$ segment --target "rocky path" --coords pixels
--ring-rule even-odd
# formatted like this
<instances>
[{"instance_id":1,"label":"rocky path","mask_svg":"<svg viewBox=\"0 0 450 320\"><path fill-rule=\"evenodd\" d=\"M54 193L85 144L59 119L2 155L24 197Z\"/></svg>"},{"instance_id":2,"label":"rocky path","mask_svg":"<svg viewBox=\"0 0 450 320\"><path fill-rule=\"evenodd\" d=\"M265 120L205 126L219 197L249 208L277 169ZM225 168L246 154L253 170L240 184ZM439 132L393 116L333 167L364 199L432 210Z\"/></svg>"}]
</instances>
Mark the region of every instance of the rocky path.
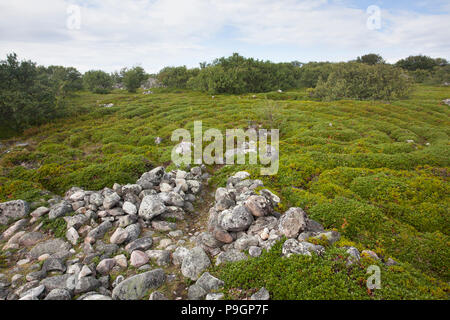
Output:
<instances>
[{"instance_id":1,"label":"rocky path","mask_svg":"<svg viewBox=\"0 0 450 320\"><path fill-rule=\"evenodd\" d=\"M0 236L0 299L17 300L59 300L78 299L82 300L141 299L222 299L225 295L221 291L224 283L207 272L210 266L256 257L270 248L283 237L287 237L282 250L284 256L322 254L326 248L320 244L336 242L341 237L336 231L325 231L321 225L308 217L301 208L291 208L281 215L277 210L280 199L263 185L260 180L253 180L247 172L237 172L228 179L226 187L215 189L207 184L209 176L203 167L192 167L189 172L178 170L167 172L164 167L158 167L143 174L135 184L119 185L97 191L89 191L73 187L61 198L52 199L47 207L40 207L30 212L30 205L21 199L0 204L0 223L2 232ZM348 264L358 260L360 255L356 248L349 247L347 251L350 255ZM271 293L261 288L251 299L268 299ZM367 251L373 258L377 258L375 253Z\"/></svg>"}]
</instances>

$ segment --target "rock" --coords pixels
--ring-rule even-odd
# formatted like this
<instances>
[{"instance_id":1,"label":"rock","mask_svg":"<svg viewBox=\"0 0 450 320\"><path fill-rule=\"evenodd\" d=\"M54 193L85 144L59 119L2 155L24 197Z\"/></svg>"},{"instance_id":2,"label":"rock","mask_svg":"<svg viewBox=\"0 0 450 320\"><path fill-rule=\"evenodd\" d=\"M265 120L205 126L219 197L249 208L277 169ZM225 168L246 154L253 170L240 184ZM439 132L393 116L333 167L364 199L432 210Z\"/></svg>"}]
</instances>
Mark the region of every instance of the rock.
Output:
<instances>
[{"instance_id":1,"label":"rock","mask_svg":"<svg viewBox=\"0 0 450 320\"><path fill-rule=\"evenodd\" d=\"M133 276L124 280L117 285L114 289L112 293L112 298L116 300L139 300L146 294L149 289L155 289L161 286L165 281L165 272L161 269L157 269Z\"/></svg>"},{"instance_id":2,"label":"rock","mask_svg":"<svg viewBox=\"0 0 450 320\"><path fill-rule=\"evenodd\" d=\"M217 266L223 263L230 262L234 262L244 260L248 259L247 258L247 257L244 253L234 249L233 249L226 251L219 254L216 259L216 266Z\"/></svg>"},{"instance_id":3,"label":"rock","mask_svg":"<svg viewBox=\"0 0 450 320\"><path fill-rule=\"evenodd\" d=\"M172 244L172 240L170 239L161 239L159 243L157 248L160 249L164 249L168 247L168 246Z\"/></svg>"},{"instance_id":4,"label":"rock","mask_svg":"<svg viewBox=\"0 0 450 320\"><path fill-rule=\"evenodd\" d=\"M131 215L135 215L137 214L137 210L136 206L132 203L128 201L125 201L122 207L123 210L126 214Z\"/></svg>"},{"instance_id":5,"label":"rock","mask_svg":"<svg viewBox=\"0 0 450 320\"><path fill-rule=\"evenodd\" d=\"M177 266L181 265L184 259L187 255L189 251L190 250L184 247L179 247L173 252L172 257L173 264Z\"/></svg>"},{"instance_id":6,"label":"rock","mask_svg":"<svg viewBox=\"0 0 450 320\"><path fill-rule=\"evenodd\" d=\"M268 291L263 287L261 289L250 297L250 300L268 300L270 299L270 295Z\"/></svg>"},{"instance_id":7,"label":"rock","mask_svg":"<svg viewBox=\"0 0 450 320\"><path fill-rule=\"evenodd\" d=\"M259 257L262 253L262 249L260 247L256 246L250 246L249 249L249 255L253 257Z\"/></svg>"},{"instance_id":8,"label":"rock","mask_svg":"<svg viewBox=\"0 0 450 320\"><path fill-rule=\"evenodd\" d=\"M269 190L267 189L262 189L261 191L260 189L260 194L270 201L271 202L273 207L274 207L278 206L281 201L279 197L277 196Z\"/></svg>"},{"instance_id":9,"label":"rock","mask_svg":"<svg viewBox=\"0 0 450 320\"><path fill-rule=\"evenodd\" d=\"M155 291L150 294L149 300L168 300L163 293L159 292L160 291Z\"/></svg>"},{"instance_id":10,"label":"rock","mask_svg":"<svg viewBox=\"0 0 450 320\"><path fill-rule=\"evenodd\" d=\"M126 242L130 242L135 240L138 239L141 232L141 228L139 224L137 222L136 224L132 224L126 227L125 230L128 234L128 238L127 238Z\"/></svg>"},{"instance_id":11,"label":"rock","mask_svg":"<svg viewBox=\"0 0 450 320\"><path fill-rule=\"evenodd\" d=\"M89 198L90 205L91 204L92 204L98 207L102 206L103 205L104 197L99 193L92 193Z\"/></svg>"},{"instance_id":12,"label":"rock","mask_svg":"<svg viewBox=\"0 0 450 320\"><path fill-rule=\"evenodd\" d=\"M289 257L293 254L306 255L311 256L311 252L315 252L317 254L321 254L325 251L323 247L319 245L315 245L307 242L300 242L295 239L289 239L284 242L282 249L282 253L284 257L285 256Z\"/></svg>"},{"instance_id":13,"label":"rock","mask_svg":"<svg viewBox=\"0 0 450 320\"><path fill-rule=\"evenodd\" d=\"M385 264L387 266L391 266L398 265L398 264L394 259L390 258L389 257Z\"/></svg>"},{"instance_id":14,"label":"rock","mask_svg":"<svg viewBox=\"0 0 450 320\"><path fill-rule=\"evenodd\" d=\"M135 250L139 250L144 251L150 248L152 248L151 247L153 243L153 239L150 237L144 237L135 240L129 243L125 248L125 249L128 253L132 253Z\"/></svg>"},{"instance_id":15,"label":"rock","mask_svg":"<svg viewBox=\"0 0 450 320\"><path fill-rule=\"evenodd\" d=\"M118 244L118 245L123 243L128 239L129 235L127 231L125 231L125 229L119 227L116 230L113 234L110 239L110 243Z\"/></svg>"},{"instance_id":16,"label":"rock","mask_svg":"<svg viewBox=\"0 0 450 320\"><path fill-rule=\"evenodd\" d=\"M115 262L116 260L116 265L120 267L121 268L127 268L128 264L126 256L123 254L120 255L114 257Z\"/></svg>"},{"instance_id":17,"label":"rock","mask_svg":"<svg viewBox=\"0 0 450 320\"><path fill-rule=\"evenodd\" d=\"M18 300L28 300L39 299L39 297L43 294L45 290L45 286L44 285L41 285L29 290L23 294L23 296Z\"/></svg>"},{"instance_id":18,"label":"rock","mask_svg":"<svg viewBox=\"0 0 450 320\"><path fill-rule=\"evenodd\" d=\"M46 207L40 207L36 209L30 214L30 215L35 218L38 218L46 214L50 211L50 209Z\"/></svg>"},{"instance_id":19,"label":"rock","mask_svg":"<svg viewBox=\"0 0 450 320\"><path fill-rule=\"evenodd\" d=\"M224 296L224 294L222 293L210 293L206 295L205 300L223 300Z\"/></svg>"},{"instance_id":20,"label":"rock","mask_svg":"<svg viewBox=\"0 0 450 320\"><path fill-rule=\"evenodd\" d=\"M103 275L105 275L109 274L112 269L116 264L116 260L111 258L107 258L100 261L96 268L96 271Z\"/></svg>"},{"instance_id":21,"label":"rock","mask_svg":"<svg viewBox=\"0 0 450 320\"><path fill-rule=\"evenodd\" d=\"M92 271L87 265L83 265L83 266L79 272L78 275L78 280L84 277L86 277L92 275Z\"/></svg>"},{"instance_id":22,"label":"rock","mask_svg":"<svg viewBox=\"0 0 450 320\"><path fill-rule=\"evenodd\" d=\"M10 220L15 220L20 219L28 215L30 210L28 202L21 200L16 200L0 203L0 224L6 225Z\"/></svg>"},{"instance_id":23,"label":"rock","mask_svg":"<svg viewBox=\"0 0 450 320\"><path fill-rule=\"evenodd\" d=\"M211 263L207 255L204 250L200 247L195 247L188 252L184 258L181 267L181 271L184 276L193 280L197 280L198 278L205 269L209 267Z\"/></svg>"},{"instance_id":24,"label":"rock","mask_svg":"<svg viewBox=\"0 0 450 320\"><path fill-rule=\"evenodd\" d=\"M144 189L149 189L153 187L155 185L159 185L163 176L165 172L165 171L164 167L160 166L161 167L157 167L150 171L145 173L141 176L137 182L137 184L141 186L143 190Z\"/></svg>"},{"instance_id":25,"label":"rock","mask_svg":"<svg viewBox=\"0 0 450 320\"><path fill-rule=\"evenodd\" d=\"M216 239L221 242L227 244L232 243L234 239L233 238L228 232L223 229L219 227L216 227L213 231L212 233L215 238Z\"/></svg>"},{"instance_id":26,"label":"rock","mask_svg":"<svg viewBox=\"0 0 450 320\"><path fill-rule=\"evenodd\" d=\"M67 274L63 274L65 275L60 275L49 277L46 278L40 281L40 284L45 286L46 290L46 292L49 292L55 289L65 289L69 291L73 291L75 287L74 283L75 279L73 275Z\"/></svg>"},{"instance_id":27,"label":"rock","mask_svg":"<svg viewBox=\"0 0 450 320\"><path fill-rule=\"evenodd\" d=\"M444 99L442 102L445 104L450 106L450 99ZM448 86L449 85L446 81L444 85Z\"/></svg>"},{"instance_id":28,"label":"rock","mask_svg":"<svg viewBox=\"0 0 450 320\"><path fill-rule=\"evenodd\" d=\"M51 207L48 215L49 219L56 219L56 218L64 216L73 211L72 209L72 205L68 202L63 200L59 203Z\"/></svg>"},{"instance_id":29,"label":"rock","mask_svg":"<svg viewBox=\"0 0 450 320\"><path fill-rule=\"evenodd\" d=\"M217 188L216 192L215 193L215 202L216 200L215 207L220 211L225 210L235 205L235 202L233 198L226 188Z\"/></svg>"},{"instance_id":30,"label":"rock","mask_svg":"<svg viewBox=\"0 0 450 320\"><path fill-rule=\"evenodd\" d=\"M142 188L140 185L136 184L127 184L121 187L121 193L125 195L131 193L135 195L139 195L142 190Z\"/></svg>"},{"instance_id":31,"label":"rock","mask_svg":"<svg viewBox=\"0 0 450 320\"><path fill-rule=\"evenodd\" d=\"M235 241L234 244L234 248L238 250L243 251L247 249L252 246L257 246L259 243L259 241L257 237L255 236L251 236L245 235Z\"/></svg>"},{"instance_id":32,"label":"rock","mask_svg":"<svg viewBox=\"0 0 450 320\"><path fill-rule=\"evenodd\" d=\"M7 240L11 238L15 233L23 229L27 226L28 226L28 219L22 219L17 221L12 225L5 231L1 234L1 240ZM13 242L19 242L20 237L19 239L15 239L17 240ZM23 236L23 234L20 235Z\"/></svg>"},{"instance_id":33,"label":"rock","mask_svg":"<svg viewBox=\"0 0 450 320\"><path fill-rule=\"evenodd\" d=\"M354 263L354 262L358 262L360 259L360 254L357 248L353 247L349 247L346 251L349 255L347 262L348 265L350 265Z\"/></svg>"},{"instance_id":34,"label":"rock","mask_svg":"<svg viewBox=\"0 0 450 320\"><path fill-rule=\"evenodd\" d=\"M248 228L254 220L252 214L242 205L238 205L230 210L226 210L221 212L218 217L219 224L223 229L227 231L231 231L235 232L247 230Z\"/></svg>"},{"instance_id":35,"label":"rock","mask_svg":"<svg viewBox=\"0 0 450 320\"><path fill-rule=\"evenodd\" d=\"M206 296L207 292L201 287L195 284L193 285L191 285L188 290L188 299L191 300L200 300Z\"/></svg>"},{"instance_id":36,"label":"rock","mask_svg":"<svg viewBox=\"0 0 450 320\"><path fill-rule=\"evenodd\" d=\"M86 238L92 243L93 242L95 242L95 240L102 239L106 233L107 232L112 228L112 223L108 221L104 221L97 227L91 230L88 234Z\"/></svg>"},{"instance_id":37,"label":"rock","mask_svg":"<svg viewBox=\"0 0 450 320\"><path fill-rule=\"evenodd\" d=\"M62 240L63 239L55 238L57 239L52 239L42 242L38 244L32 248L29 254L31 258L35 259L44 254L49 254L51 255L63 252L67 252L71 247L70 244Z\"/></svg>"},{"instance_id":38,"label":"rock","mask_svg":"<svg viewBox=\"0 0 450 320\"><path fill-rule=\"evenodd\" d=\"M151 224L153 228L157 231L171 231L176 229L176 223L166 221L162 220L153 220Z\"/></svg>"},{"instance_id":39,"label":"rock","mask_svg":"<svg viewBox=\"0 0 450 320\"><path fill-rule=\"evenodd\" d=\"M79 237L78 233L75 228L71 227L66 232L66 237L69 242L73 245L76 245L78 241Z\"/></svg>"},{"instance_id":40,"label":"rock","mask_svg":"<svg viewBox=\"0 0 450 320\"><path fill-rule=\"evenodd\" d=\"M141 203L139 210L139 216L145 219L146 220L150 220L159 215L160 215L166 211L166 207L162 200L156 195L149 195L144 197Z\"/></svg>"},{"instance_id":41,"label":"rock","mask_svg":"<svg viewBox=\"0 0 450 320\"><path fill-rule=\"evenodd\" d=\"M149 260L149 258L146 253L139 250L134 250L131 254L130 260L130 264L135 267L138 268L142 266L148 262Z\"/></svg>"},{"instance_id":42,"label":"rock","mask_svg":"<svg viewBox=\"0 0 450 320\"><path fill-rule=\"evenodd\" d=\"M224 286L224 282L221 280L213 276L208 272L204 272L201 277L197 280L196 285L200 286L202 288L207 292L205 293L209 293L212 291L217 290L222 287Z\"/></svg>"},{"instance_id":43,"label":"rock","mask_svg":"<svg viewBox=\"0 0 450 320\"><path fill-rule=\"evenodd\" d=\"M380 259L376 253L370 250L364 250L361 252L361 256L370 258L374 260L380 260Z\"/></svg>"},{"instance_id":44,"label":"rock","mask_svg":"<svg viewBox=\"0 0 450 320\"><path fill-rule=\"evenodd\" d=\"M319 223L314 220L308 218L307 220L306 229L304 230L311 232L323 232L324 230L323 226Z\"/></svg>"},{"instance_id":45,"label":"rock","mask_svg":"<svg viewBox=\"0 0 450 320\"><path fill-rule=\"evenodd\" d=\"M184 203L184 200L178 193L174 192L162 192L158 194L158 197L163 201L165 205L170 206L172 206L183 207Z\"/></svg>"},{"instance_id":46,"label":"rock","mask_svg":"<svg viewBox=\"0 0 450 320\"><path fill-rule=\"evenodd\" d=\"M306 227L307 217L305 212L300 208L291 208L283 214L279 220L278 229L288 238L296 238L299 234L299 233L304 231Z\"/></svg>"},{"instance_id":47,"label":"rock","mask_svg":"<svg viewBox=\"0 0 450 320\"><path fill-rule=\"evenodd\" d=\"M313 236L309 237L309 239L324 240L328 242L330 244L332 244L340 240L340 235L338 232L334 231L329 231L327 232L321 232Z\"/></svg>"},{"instance_id":48,"label":"rock","mask_svg":"<svg viewBox=\"0 0 450 320\"><path fill-rule=\"evenodd\" d=\"M223 243L215 238L211 233L207 232L202 232L197 238L200 243L208 247L213 248L217 248L222 247Z\"/></svg>"},{"instance_id":49,"label":"rock","mask_svg":"<svg viewBox=\"0 0 450 320\"><path fill-rule=\"evenodd\" d=\"M101 282L94 277L92 276L86 276L88 277L83 277L77 280L74 292L74 294L77 295L95 290L101 286Z\"/></svg>"},{"instance_id":50,"label":"rock","mask_svg":"<svg viewBox=\"0 0 450 320\"><path fill-rule=\"evenodd\" d=\"M169 266L171 261L170 251L166 250L147 250L146 252L147 256L151 259L156 260L156 264L159 266Z\"/></svg>"},{"instance_id":51,"label":"rock","mask_svg":"<svg viewBox=\"0 0 450 320\"><path fill-rule=\"evenodd\" d=\"M48 273L49 272L56 271L64 273L66 270L67 269L65 264L63 263L61 259L55 258L49 258L45 260L41 269Z\"/></svg>"},{"instance_id":52,"label":"rock","mask_svg":"<svg viewBox=\"0 0 450 320\"><path fill-rule=\"evenodd\" d=\"M100 294L93 294L81 299L84 300L91 300L95 301L104 300L112 300L112 298L108 296Z\"/></svg>"},{"instance_id":53,"label":"rock","mask_svg":"<svg viewBox=\"0 0 450 320\"><path fill-rule=\"evenodd\" d=\"M81 227L89 222L89 218L86 215L82 214L77 214L77 215L70 217L66 217L65 220L67 224L67 228L69 229L72 227L77 230L81 228Z\"/></svg>"},{"instance_id":54,"label":"rock","mask_svg":"<svg viewBox=\"0 0 450 320\"><path fill-rule=\"evenodd\" d=\"M116 206L119 202L121 198L120 197L116 192L106 195L103 201L103 207L106 209L111 209Z\"/></svg>"},{"instance_id":55,"label":"rock","mask_svg":"<svg viewBox=\"0 0 450 320\"><path fill-rule=\"evenodd\" d=\"M69 291L65 289L52 289L45 298L44 300L71 300L71 295Z\"/></svg>"},{"instance_id":56,"label":"rock","mask_svg":"<svg viewBox=\"0 0 450 320\"><path fill-rule=\"evenodd\" d=\"M251 195L244 203L245 206L252 215L256 217L262 217L270 214L273 210L272 205L265 197L256 195Z\"/></svg>"}]
</instances>

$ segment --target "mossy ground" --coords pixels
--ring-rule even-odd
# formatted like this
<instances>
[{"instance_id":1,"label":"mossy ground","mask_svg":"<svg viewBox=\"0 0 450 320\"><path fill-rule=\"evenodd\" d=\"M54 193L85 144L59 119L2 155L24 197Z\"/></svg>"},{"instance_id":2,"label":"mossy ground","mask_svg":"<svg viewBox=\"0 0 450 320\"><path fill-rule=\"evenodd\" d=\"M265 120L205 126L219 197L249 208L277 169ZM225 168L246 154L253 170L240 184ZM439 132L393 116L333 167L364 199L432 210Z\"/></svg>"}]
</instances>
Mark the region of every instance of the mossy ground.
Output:
<instances>
[{"instance_id":1,"label":"mossy ground","mask_svg":"<svg viewBox=\"0 0 450 320\"><path fill-rule=\"evenodd\" d=\"M97 191L114 183L132 183L143 172L158 164L170 165L171 151L175 143L170 141L172 130L184 127L192 132L194 120L203 120L203 129L216 128L222 130L247 127L250 121L269 129L280 129L280 168L275 176L259 176L259 166L214 166L211 187L223 186L230 173L246 169L282 198L281 210L298 205L327 228L334 228L355 245L381 253L402 263L401 271L385 271L392 279L396 294L376 293L372 295L358 291L360 274L341 278L314 266L306 268L314 279L332 278L337 284L326 292L312 281L302 283L310 289L299 292L294 288L283 292L273 288L274 298L327 298L331 291L333 298L442 298L443 283L450 281L449 225L450 108L440 101L450 97L450 89L446 87L417 86L409 99L387 102L349 100L330 102L311 101L305 91L249 95L216 95L214 99L209 95L189 91L155 90L152 95L134 94L118 91L105 95L80 93L69 102L77 114L71 117L28 130L16 138L2 141L11 152L0 155L0 201L20 198L32 201L42 200L49 196L44 190L62 194L73 185ZM284 276L299 280L295 266L311 265L298 257L289 262ZM333 255L340 255L332 250L321 262L328 271L333 265ZM224 268L237 272L252 273L243 263ZM10 147L16 141L27 141L28 147ZM269 278L281 272L273 269L266 269ZM158 136L164 139L161 145L156 145L153 140ZM108 103L115 103L111 109L100 106ZM416 294L405 294L413 289Z\"/></svg>"}]
</instances>

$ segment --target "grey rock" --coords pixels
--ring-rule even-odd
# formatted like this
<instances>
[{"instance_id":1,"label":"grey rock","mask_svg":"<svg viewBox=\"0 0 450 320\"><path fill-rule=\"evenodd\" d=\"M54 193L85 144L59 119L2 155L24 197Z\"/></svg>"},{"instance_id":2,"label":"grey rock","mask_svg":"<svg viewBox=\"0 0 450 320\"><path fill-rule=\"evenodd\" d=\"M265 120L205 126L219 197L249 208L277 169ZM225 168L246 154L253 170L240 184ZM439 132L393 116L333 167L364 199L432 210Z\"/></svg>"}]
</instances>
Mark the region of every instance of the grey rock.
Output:
<instances>
[{"instance_id":1,"label":"grey rock","mask_svg":"<svg viewBox=\"0 0 450 320\"><path fill-rule=\"evenodd\" d=\"M263 287L261 289L250 297L250 300L268 300L270 299L270 295L268 291Z\"/></svg>"},{"instance_id":2,"label":"grey rock","mask_svg":"<svg viewBox=\"0 0 450 320\"><path fill-rule=\"evenodd\" d=\"M153 228L154 229L158 231L171 231L176 229L176 223L166 221L162 220L152 220L151 224Z\"/></svg>"},{"instance_id":3,"label":"grey rock","mask_svg":"<svg viewBox=\"0 0 450 320\"><path fill-rule=\"evenodd\" d=\"M144 238L139 238L133 241L126 245L125 249L128 253L132 253L135 250L139 250L144 251L150 248L152 248L151 247L153 243L153 239L150 237L142 237Z\"/></svg>"},{"instance_id":4,"label":"grey rock","mask_svg":"<svg viewBox=\"0 0 450 320\"><path fill-rule=\"evenodd\" d=\"M270 214L273 210L271 202L264 197L263 196L255 195L251 195L244 203L245 206L251 214L256 217L262 217Z\"/></svg>"},{"instance_id":5,"label":"grey rock","mask_svg":"<svg viewBox=\"0 0 450 320\"><path fill-rule=\"evenodd\" d=\"M72 206L70 203L64 200L59 203L51 207L48 215L49 219L56 219L56 218L64 216L73 211Z\"/></svg>"},{"instance_id":6,"label":"grey rock","mask_svg":"<svg viewBox=\"0 0 450 320\"><path fill-rule=\"evenodd\" d=\"M219 254L216 259L216 266L217 266L223 263L230 262L234 262L244 260L248 259L247 258L247 257L244 253L239 251L239 250L232 249L227 251L226 251Z\"/></svg>"},{"instance_id":7,"label":"grey rock","mask_svg":"<svg viewBox=\"0 0 450 320\"><path fill-rule=\"evenodd\" d=\"M125 201L122 207L123 210L126 214L131 215L135 215L137 214L137 210L136 205L128 201Z\"/></svg>"},{"instance_id":8,"label":"grey rock","mask_svg":"<svg viewBox=\"0 0 450 320\"><path fill-rule=\"evenodd\" d=\"M242 205L238 205L232 209L223 211L219 214L218 219L219 224L223 229L227 231L231 231L235 232L247 230L254 220L252 214Z\"/></svg>"},{"instance_id":9,"label":"grey rock","mask_svg":"<svg viewBox=\"0 0 450 320\"><path fill-rule=\"evenodd\" d=\"M104 197L99 193L92 193L90 196L89 200L90 204L92 204L98 207L102 206L103 205Z\"/></svg>"},{"instance_id":10,"label":"grey rock","mask_svg":"<svg viewBox=\"0 0 450 320\"><path fill-rule=\"evenodd\" d=\"M0 203L0 224L7 224L11 219L14 220L22 218L28 215L30 210L28 202L27 202L23 200L13 200L15 201L10 201L2 203Z\"/></svg>"},{"instance_id":11,"label":"grey rock","mask_svg":"<svg viewBox=\"0 0 450 320\"><path fill-rule=\"evenodd\" d=\"M197 285L201 287L208 293L212 291L217 290L222 287L224 286L224 282L221 280L213 276L208 272L206 272L202 274L202 276L197 280L196 285Z\"/></svg>"},{"instance_id":12,"label":"grey rock","mask_svg":"<svg viewBox=\"0 0 450 320\"><path fill-rule=\"evenodd\" d=\"M66 270L67 269L66 266L61 259L55 258L49 258L44 261L42 268L46 273L56 271L64 273Z\"/></svg>"},{"instance_id":13,"label":"grey rock","mask_svg":"<svg viewBox=\"0 0 450 320\"><path fill-rule=\"evenodd\" d=\"M88 296L82 299L83 300L91 300L95 301L104 300L111 300L113 299L109 296L101 294L91 294L93 295L88 295Z\"/></svg>"},{"instance_id":14,"label":"grey rock","mask_svg":"<svg viewBox=\"0 0 450 320\"><path fill-rule=\"evenodd\" d=\"M224 298L224 294L222 293L210 293L206 295L205 300L223 300Z\"/></svg>"},{"instance_id":15,"label":"grey rock","mask_svg":"<svg viewBox=\"0 0 450 320\"><path fill-rule=\"evenodd\" d=\"M249 255L253 257L259 257L262 253L262 249L260 247L256 246L250 246L249 249Z\"/></svg>"},{"instance_id":16,"label":"grey rock","mask_svg":"<svg viewBox=\"0 0 450 320\"><path fill-rule=\"evenodd\" d=\"M162 293L158 291L155 291L150 294L149 300L168 300L168 298Z\"/></svg>"},{"instance_id":17,"label":"grey rock","mask_svg":"<svg viewBox=\"0 0 450 320\"><path fill-rule=\"evenodd\" d=\"M40 256L44 254L50 254L50 255L68 251L71 247L70 244L61 239L57 238L56 239L52 239L42 242L38 244L32 248L29 254L31 258L36 259Z\"/></svg>"},{"instance_id":18,"label":"grey rock","mask_svg":"<svg viewBox=\"0 0 450 320\"><path fill-rule=\"evenodd\" d=\"M150 271L133 276L124 280L117 285L114 289L112 293L112 298L116 300L139 300L147 293L149 289L155 289L161 286L165 281L166 276L162 269L156 269L151 271Z\"/></svg>"},{"instance_id":19,"label":"grey rock","mask_svg":"<svg viewBox=\"0 0 450 320\"><path fill-rule=\"evenodd\" d=\"M207 293L203 288L196 284L192 285L188 288L188 299L191 300L199 300L203 299L206 295Z\"/></svg>"},{"instance_id":20,"label":"grey rock","mask_svg":"<svg viewBox=\"0 0 450 320\"><path fill-rule=\"evenodd\" d=\"M113 227L112 223L108 221L104 221L106 222L103 222L97 227L93 229L88 233L87 237L92 238L90 239L97 240L103 238L106 233L107 232Z\"/></svg>"},{"instance_id":21,"label":"grey rock","mask_svg":"<svg viewBox=\"0 0 450 320\"><path fill-rule=\"evenodd\" d=\"M280 231L288 238L296 238L299 234L299 233L304 231L306 227L307 219L306 213L300 208L291 208L283 214L279 220L279 224L278 226Z\"/></svg>"},{"instance_id":22,"label":"grey rock","mask_svg":"<svg viewBox=\"0 0 450 320\"><path fill-rule=\"evenodd\" d=\"M163 176L165 172L164 167L160 166L155 168L150 171L145 173L141 176L137 182L137 184L141 186L143 190L144 189L149 189L153 187L155 185L159 185Z\"/></svg>"},{"instance_id":23,"label":"grey rock","mask_svg":"<svg viewBox=\"0 0 450 320\"><path fill-rule=\"evenodd\" d=\"M193 280L197 280L204 270L209 267L211 263L207 255L204 250L200 247L195 247L188 252L184 258L181 267L182 275Z\"/></svg>"},{"instance_id":24,"label":"grey rock","mask_svg":"<svg viewBox=\"0 0 450 320\"><path fill-rule=\"evenodd\" d=\"M59 288L58 288L50 291L44 300L71 300L72 298L71 294L68 290Z\"/></svg>"},{"instance_id":25,"label":"grey rock","mask_svg":"<svg viewBox=\"0 0 450 320\"><path fill-rule=\"evenodd\" d=\"M133 224L132 224L126 227L125 230L128 234L128 237L126 241L127 243L135 240L138 239L141 232L141 228L139 224L137 223Z\"/></svg>"},{"instance_id":26,"label":"grey rock","mask_svg":"<svg viewBox=\"0 0 450 320\"><path fill-rule=\"evenodd\" d=\"M101 282L94 277L92 276L86 276L88 277L83 277L79 279L76 283L74 294L76 295L92 291L100 287L101 283Z\"/></svg>"},{"instance_id":27,"label":"grey rock","mask_svg":"<svg viewBox=\"0 0 450 320\"><path fill-rule=\"evenodd\" d=\"M284 257L285 256L289 257L293 254L306 255L311 256L311 252L316 252L314 253L320 254L324 252L324 248L323 247L319 245L315 245L307 242L300 242L295 239L289 239L284 242L282 249L282 253Z\"/></svg>"},{"instance_id":28,"label":"grey rock","mask_svg":"<svg viewBox=\"0 0 450 320\"><path fill-rule=\"evenodd\" d=\"M145 219L146 220L150 220L154 218L155 217L160 215L166 211L166 207L162 200L156 195L149 195L144 197L141 203L139 210L139 216Z\"/></svg>"}]
</instances>

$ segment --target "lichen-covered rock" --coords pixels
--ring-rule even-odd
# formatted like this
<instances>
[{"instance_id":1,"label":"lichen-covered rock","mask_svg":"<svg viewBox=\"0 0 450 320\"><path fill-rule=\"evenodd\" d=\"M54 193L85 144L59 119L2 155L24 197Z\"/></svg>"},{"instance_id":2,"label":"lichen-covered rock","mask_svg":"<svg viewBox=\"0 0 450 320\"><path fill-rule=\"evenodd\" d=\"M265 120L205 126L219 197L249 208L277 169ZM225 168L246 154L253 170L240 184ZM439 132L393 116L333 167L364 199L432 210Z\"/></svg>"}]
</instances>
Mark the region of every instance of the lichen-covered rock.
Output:
<instances>
[{"instance_id":1,"label":"lichen-covered rock","mask_svg":"<svg viewBox=\"0 0 450 320\"><path fill-rule=\"evenodd\" d=\"M73 211L72 205L68 202L64 200L59 203L51 207L48 215L49 219L56 219L56 218L64 216Z\"/></svg>"},{"instance_id":2,"label":"lichen-covered rock","mask_svg":"<svg viewBox=\"0 0 450 320\"><path fill-rule=\"evenodd\" d=\"M252 214L247 210L245 206L239 205L231 209L223 211L219 214L218 219L218 223L224 230L229 231L235 232L247 230L254 220Z\"/></svg>"},{"instance_id":3,"label":"lichen-covered rock","mask_svg":"<svg viewBox=\"0 0 450 320\"><path fill-rule=\"evenodd\" d=\"M244 203L245 206L248 210L253 216L258 217L262 217L270 214L273 210L272 205L269 200L262 196L256 195L251 195Z\"/></svg>"},{"instance_id":4,"label":"lichen-covered rock","mask_svg":"<svg viewBox=\"0 0 450 320\"><path fill-rule=\"evenodd\" d=\"M154 218L155 217L160 215L166 211L166 206L163 201L162 201L158 195L146 195L142 200L139 210L139 216L145 219L146 220L150 220Z\"/></svg>"},{"instance_id":5,"label":"lichen-covered rock","mask_svg":"<svg viewBox=\"0 0 450 320\"><path fill-rule=\"evenodd\" d=\"M281 233L285 235L288 238L296 238L299 234L301 232L305 230L307 223L307 217L305 212L301 208L293 207L288 210L283 214L279 220L278 227Z\"/></svg>"},{"instance_id":6,"label":"lichen-covered rock","mask_svg":"<svg viewBox=\"0 0 450 320\"><path fill-rule=\"evenodd\" d=\"M185 256L182 263L181 267L182 275L193 280L197 280L204 270L209 267L211 263L209 258L205 252L201 247L195 247L188 252Z\"/></svg>"},{"instance_id":7,"label":"lichen-covered rock","mask_svg":"<svg viewBox=\"0 0 450 320\"><path fill-rule=\"evenodd\" d=\"M6 225L9 222L9 220L13 220L20 219L28 215L30 210L28 202L27 202L23 200L13 200L15 201L10 201L2 203L0 203L0 224Z\"/></svg>"},{"instance_id":8,"label":"lichen-covered rock","mask_svg":"<svg viewBox=\"0 0 450 320\"><path fill-rule=\"evenodd\" d=\"M114 288L112 294L112 298L116 300L138 300L142 298L147 293L149 289L155 289L159 287L164 284L166 277L164 271L161 269L157 269L150 271L133 276L122 281Z\"/></svg>"}]
</instances>

